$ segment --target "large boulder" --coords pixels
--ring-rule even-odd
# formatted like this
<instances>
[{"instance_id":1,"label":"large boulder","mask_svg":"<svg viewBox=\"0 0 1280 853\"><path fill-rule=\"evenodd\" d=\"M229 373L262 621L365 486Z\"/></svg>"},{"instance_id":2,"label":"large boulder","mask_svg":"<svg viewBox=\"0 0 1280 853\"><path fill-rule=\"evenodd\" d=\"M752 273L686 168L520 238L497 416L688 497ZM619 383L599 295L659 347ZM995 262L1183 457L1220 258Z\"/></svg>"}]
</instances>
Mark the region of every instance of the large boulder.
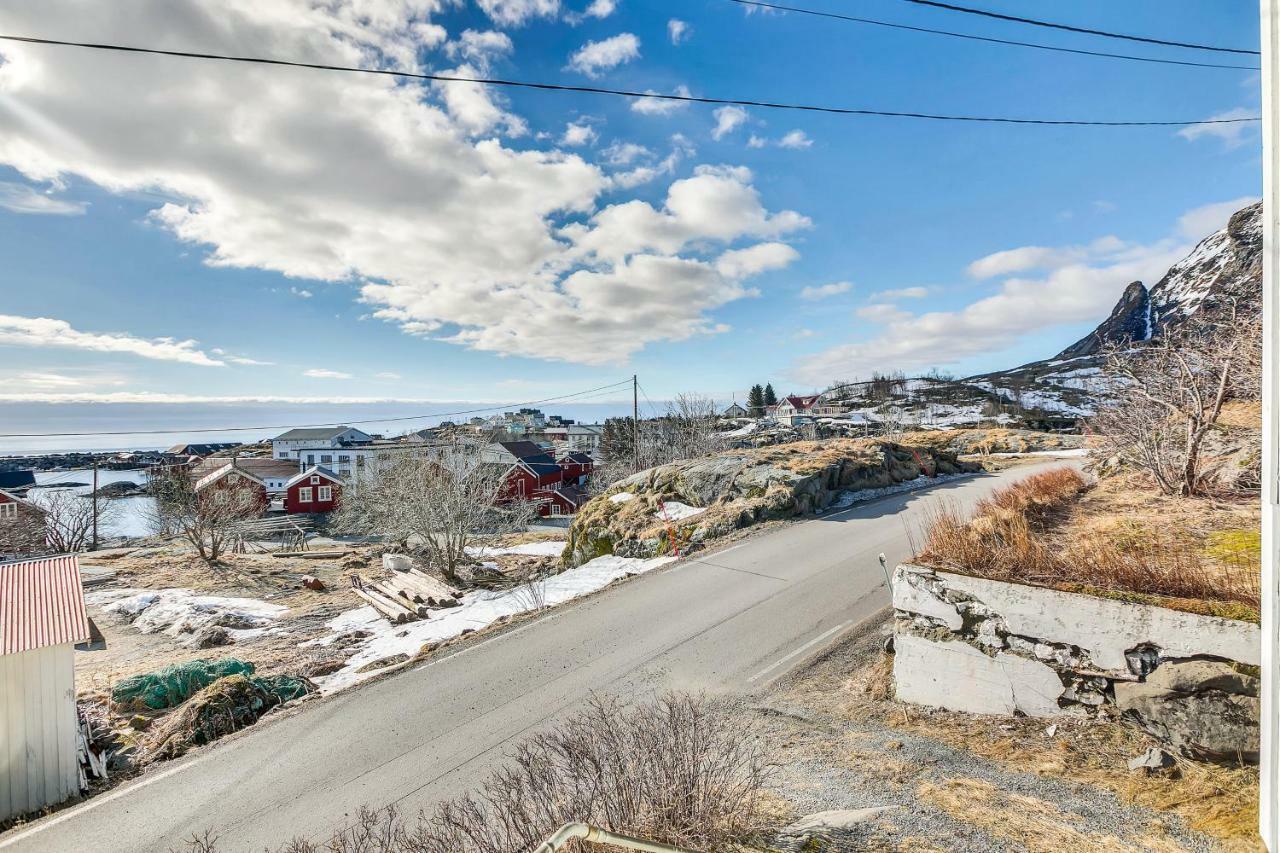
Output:
<instances>
[{"instance_id":1,"label":"large boulder","mask_svg":"<svg viewBox=\"0 0 1280 853\"><path fill-rule=\"evenodd\" d=\"M1125 717L1183 754L1198 759L1232 763L1258 761L1260 715L1259 678L1224 661L1194 659L1161 663L1142 683L1116 682L1115 687L1116 705Z\"/></svg>"}]
</instances>

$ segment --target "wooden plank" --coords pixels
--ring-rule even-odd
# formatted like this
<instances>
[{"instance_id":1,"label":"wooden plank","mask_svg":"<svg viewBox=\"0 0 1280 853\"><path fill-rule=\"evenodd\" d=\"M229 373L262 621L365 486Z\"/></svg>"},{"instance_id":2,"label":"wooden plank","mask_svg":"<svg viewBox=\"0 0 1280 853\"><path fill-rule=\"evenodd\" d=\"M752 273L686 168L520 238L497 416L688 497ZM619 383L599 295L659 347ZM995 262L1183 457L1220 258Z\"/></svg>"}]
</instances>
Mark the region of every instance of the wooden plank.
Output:
<instances>
[{"instance_id":1,"label":"wooden plank","mask_svg":"<svg viewBox=\"0 0 1280 853\"><path fill-rule=\"evenodd\" d=\"M394 624L400 624L409 621L408 615L402 608L394 607L382 597L376 597L363 589L353 588L353 593L364 600L383 616Z\"/></svg>"},{"instance_id":2,"label":"wooden plank","mask_svg":"<svg viewBox=\"0 0 1280 853\"><path fill-rule=\"evenodd\" d=\"M381 581L372 583L366 587L367 591L371 587L373 591L384 595L397 604L409 610L420 617L426 617L429 613L429 608L424 604L415 601L411 598L403 595L387 581Z\"/></svg>"}]
</instances>

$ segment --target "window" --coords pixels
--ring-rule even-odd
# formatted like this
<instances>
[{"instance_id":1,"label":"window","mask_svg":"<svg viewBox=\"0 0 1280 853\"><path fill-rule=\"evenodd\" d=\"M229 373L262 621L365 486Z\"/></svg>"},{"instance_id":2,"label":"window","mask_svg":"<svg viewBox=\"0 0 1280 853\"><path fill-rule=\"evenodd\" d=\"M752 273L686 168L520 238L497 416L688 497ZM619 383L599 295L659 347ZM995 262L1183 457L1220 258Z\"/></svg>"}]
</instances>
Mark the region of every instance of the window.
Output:
<instances>
[{"instance_id":1,"label":"window","mask_svg":"<svg viewBox=\"0 0 1280 853\"><path fill-rule=\"evenodd\" d=\"M327 464L332 463L332 454L322 454L320 458L322 464Z\"/></svg>"},{"instance_id":2,"label":"window","mask_svg":"<svg viewBox=\"0 0 1280 853\"><path fill-rule=\"evenodd\" d=\"M327 485L323 486L320 486L317 491L317 498L319 502L327 502L332 500L332 487Z\"/></svg>"},{"instance_id":3,"label":"window","mask_svg":"<svg viewBox=\"0 0 1280 853\"><path fill-rule=\"evenodd\" d=\"M551 516L558 516L562 515L562 510L560 506L556 503L552 503L551 508Z\"/></svg>"},{"instance_id":4,"label":"window","mask_svg":"<svg viewBox=\"0 0 1280 853\"><path fill-rule=\"evenodd\" d=\"M310 476L310 483L314 485L320 483L320 477L316 475Z\"/></svg>"},{"instance_id":5,"label":"window","mask_svg":"<svg viewBox=\"0 0 1280 853\"><path fill-rule=\"evenodd\" d=\"M8 502L6 503L0 504L0 520L7 519L13 519L17 517L18 504L14 502Z\"/></svg>"},{"instance_id":6,"label":"window","mask_svg":"<svg viewBox=\"0 0 1280 853\"><path fill-rule=\"evenodd\" d=\"M307 461L310 465L315 463L315 454L307 454Z\"/></svg>"},{"instance_id":7,"label":"window","mask_svg":"<svg viewBox=\"0 0 1280 853\"><path fill-rule=\"evenodd\" d=\"M338 454L338 462L342 463L346 463L350 461L350 454Z\"/></svg>"},{"instance_id":8,"label":"window","mask_svg":"<svg viewBox=\"0 0 1280 853\"><path fill-rule=\"evenodd\" d=\"M312 503L312 487L301 487L298 491L298 497L299 503Z\"/></svg>"}]
</instances>

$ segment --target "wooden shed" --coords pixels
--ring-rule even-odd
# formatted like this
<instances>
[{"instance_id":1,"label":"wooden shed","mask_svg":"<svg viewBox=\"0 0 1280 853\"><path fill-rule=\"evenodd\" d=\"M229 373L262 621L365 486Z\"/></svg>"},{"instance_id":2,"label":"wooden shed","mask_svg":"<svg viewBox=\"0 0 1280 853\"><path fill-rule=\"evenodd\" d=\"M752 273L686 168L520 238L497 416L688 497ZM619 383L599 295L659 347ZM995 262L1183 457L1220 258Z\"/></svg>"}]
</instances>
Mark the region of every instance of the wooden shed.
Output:
<instances>
[{"instance_id":1,"label":"wooden shed","mask_svg":"<svg viewBox=\"0 0 1280 853\"><path fill-rule=\"evenodd\" d=\"M73 555L0 563L0 821L63 802L79 793L78 726L74 677L74 645L89 640L91 633L85 608L77 558Z\"/></svg>"}]
</instances>

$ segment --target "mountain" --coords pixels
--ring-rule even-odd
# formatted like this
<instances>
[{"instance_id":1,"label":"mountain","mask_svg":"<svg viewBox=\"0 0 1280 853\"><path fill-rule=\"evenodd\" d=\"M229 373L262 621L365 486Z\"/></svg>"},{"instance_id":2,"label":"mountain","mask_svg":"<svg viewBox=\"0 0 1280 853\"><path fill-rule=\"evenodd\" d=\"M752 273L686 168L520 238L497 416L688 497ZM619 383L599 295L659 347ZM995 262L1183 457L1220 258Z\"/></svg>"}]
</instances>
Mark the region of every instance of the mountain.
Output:
<instances>
[{"instance_id":1,"label":"mountain","mask_svg":"<svg viewBox=\"0 0 1280 853\"><path fill-rule=\"evenodd\" d=\"M1259 313L1262 308L1262 206L1260 202L1236 212L1224 228L1201 240L1189 255L1178 262L1149 290L1142 282L1130 282L1110 314L1094 330L1053 357L1009 369L958 379L939 376L917 378L879 377L869 382L852 384L830 391L865 418L880 419L886 416L936 426L960 425L985 420L1026 423L1039 427L1067 426L1074 419L1091 415L1110 390L1103 374L1101 352L1106 345L1139 343L1186 324L1196 324L1229 312L1233 304L1240 313Z\"/></svg>"}]
</instances>

